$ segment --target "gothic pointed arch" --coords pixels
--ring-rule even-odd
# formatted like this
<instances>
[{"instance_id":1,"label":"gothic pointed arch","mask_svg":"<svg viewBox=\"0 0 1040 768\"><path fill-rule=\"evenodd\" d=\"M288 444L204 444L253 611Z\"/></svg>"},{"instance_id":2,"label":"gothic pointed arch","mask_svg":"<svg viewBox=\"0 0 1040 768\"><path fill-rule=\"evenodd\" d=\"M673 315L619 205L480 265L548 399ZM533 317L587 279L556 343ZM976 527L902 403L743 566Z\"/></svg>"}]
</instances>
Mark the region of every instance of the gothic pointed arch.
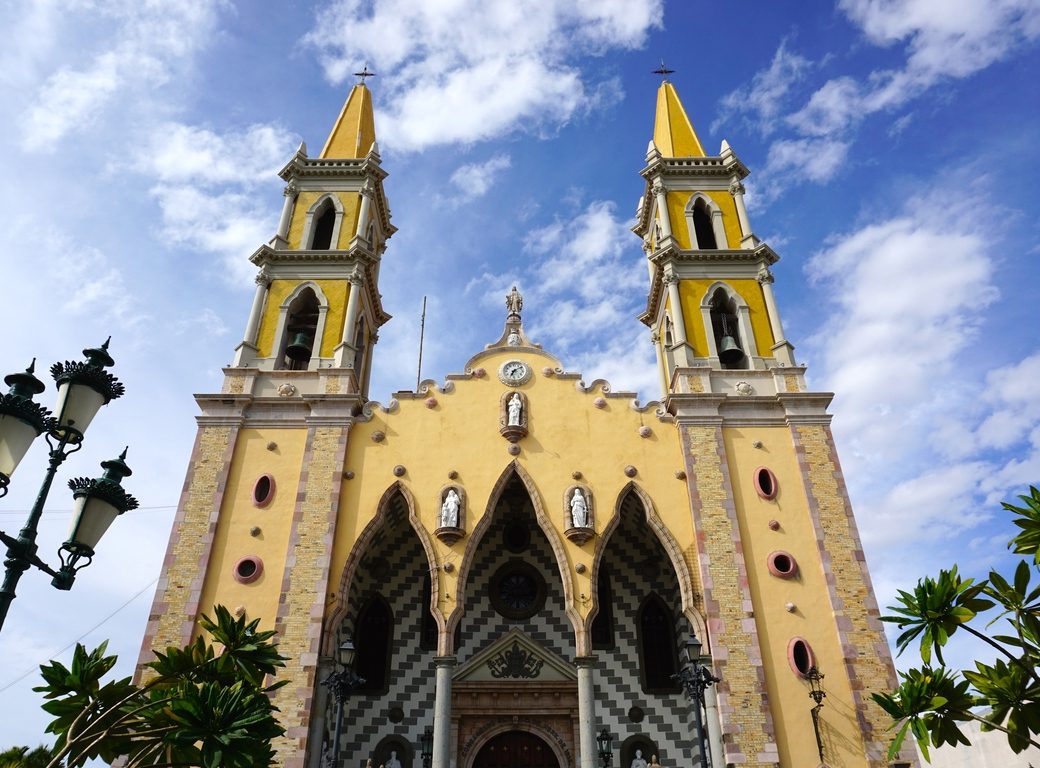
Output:
<instances>
[{"instance_id":1,"label":"gothic pointed arch","mask_svg":"<svg viewBox=\"0 0 1040 768\"><path fill-rule=\"evenodd\" d=\"M334 602L327 613L328 619L325 624L321 646L324 655L333 657L337 641L337 632L347 615L350 590L359 567L372 543L383 528L394 521L407 518L408 523L420 542L426 556L429 572L433 575L437 574L435 550L429 535L419 520L414 499L408 488L399 481L395 481L384 492L377 505L376 512L356 540L346 560L334 598ZM446 620L439 609L440 584L438 578L431 578L430 599L430 610L442 632Z\"/></svg>"},{"instance_id":2,"label":"gothic pointed arch","mask_svg":"<svg viewBox=\"0 0 1040 768\"><path fill-rule=\"evenodd\" d=\"M649 527L667 555L679 586L682 612L699 638L705 643L706 651L710 646L706 620L698 608L700 585L694 583L694 576L689 567L680 546L665 523L660 519L652 500L643 488L631 480L618 495L612 517L607 523L598 541L591 570L591 583L597 586L605 552L615 530L620 524L623 511L634 511L643 515ZM593 589L593 607L586 621L589 631L599 609L597 597L598 590Z\"/></svg>"},{"instance_id":3,"label":"gothic pointed arch","mask_svg":"<svg viewBox=\"0 0 1040 768\"><path fill-rule=\"evenodd\" d=\"M753 361L759 354L751 320L749 304L740 293L725 281L714 281L705 292L699 305L706 334L709 358L719 359L719 341L722 333L728 330L737 336L737 340L744 353L744 360L736 367L741 368L753 367ZM723 314L731 315L736 327L724 328L721 318Z\"/></svg>"},{"instance_id":4,"label":"gothic pointed arch","mask_svg":"<svg viewBox=\"0 0 1040 768\"><path fill-rule=\"evenodd\" d=\"M690 238L691 248L698 250L705 250L726 249L727 243L722 211L718 204L708 195L703 192L695 192L688 201L684 211Z\"/></svg>"},{"instance_id":5,"label":"gothic pointed arch","mask_svg":"<svg viewBox=\"0 0 1040 768\"><path fill-rule=\"evenodd\" d=\"M332 193L326 193L318 198L306 211L301 246L307 250L328 250L335 249L338 244L345 211L342 203L338 196Z\"/></svg>"},{"instance_id":6,"label":"gothic pointed arch","mask_svg":"<svg viewBox=\"0 0 1040 768\"><path fill-rule=\"evenodd\" d=\"M443 656L452 653L451 643L454 630L463 616L463 605L468 580L475 556L486 533L493 521L494 513L507 486L512 480L519 480L530 499L534 511L536 522L548 541L558 568L564 597L565 611L575 633L578 655L588 654L587 632L579 613L574 606L573 586L570 579L566 549L561 536L553 526L533 479L523 466L514 459L502 472L492 489L484 512L469 539L459 571L455 601L456 607L448 617L446 627L441 636L438 653Z\"/></svg>"},{"instance_id":7,"label":"gothic pointed arch","mask_svg":"<svg viewBox=\"0 0 1040 768\"><path fill-rule=\"evenodd\" d=\"M279 312L272 352L276 368L315 368L319 359L329 302L324 292L316 282L308 280L298 284L279 306ZM294 361L286 356L287 348L301 336L310 346L310 354L308 360Z\"/></svg>"}]
</instances>

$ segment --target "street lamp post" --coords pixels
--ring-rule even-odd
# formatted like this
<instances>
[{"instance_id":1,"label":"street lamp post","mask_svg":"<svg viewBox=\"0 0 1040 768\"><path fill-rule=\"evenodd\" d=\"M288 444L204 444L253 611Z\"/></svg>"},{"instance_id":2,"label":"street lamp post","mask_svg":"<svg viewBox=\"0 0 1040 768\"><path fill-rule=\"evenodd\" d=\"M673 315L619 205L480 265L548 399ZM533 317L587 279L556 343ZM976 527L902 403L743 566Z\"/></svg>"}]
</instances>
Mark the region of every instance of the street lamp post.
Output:
<instances>
[{"instance_id":1,"label":"street lamp post","mask_svg":"<svg viewBox=\"0 0 1040 768\"><path fill-rule=\"evenodd\" d=\"M822 687L821 681L825 676L820 672L814 664L805 675L810 684L809 697L816 703L811 710L811 714L820 762L824 763L824 747L821 734L819 716L823 705L822 701L827 696Z\"/></svg>"},{"instance_id":2,"label":"street lamp post","mask_svg":"<svg viewBox=\"0 0 1040 768\"><path fill-rule=\"evenodd\" d=\"M427 725L420 740L420 749L422 760L423 768L430 768L432 763L433 749L433 728Z\"/></svg>"},{"instance_id":3,"label":"street lamp post","mask_svg":"<svg viewBox=\"0 0 1040 768\"><path fill-rule=\"evenodd\" d=\"M353 689L363 684L365 680L357 675L352 668L356 652L354 644L351 638L347 637L338 647L336 661L342 666L340 670L332 672L321 684L329 689L336 702L335 728L332 749L326 754L325 763L328 768L333 768L338 764L340 739L342 726L342 715L343 705Z\"/></svg>"},{"instance_id":4,"label":"street lamp post","mask_svg":"<svg viewBox=\"0 0 1040 768\"><path fill-rule=\"evenodd\" d=\"M56 571L38 557L36 541L39 523L56 471L67 457L81 448L85 431L101 406L123 395L125 386L104 368L114 366L106 341L101 347L84 350L86 361L57 363L50 370L59 391L54 415L31 399L46 388L34 374L35 360L25 372L8 375L4 380L11 390L0 397L0 496L5 495L13 472L35 438L44 433L50 449L47 471L28 518L16 538L0 531L0 539L7 548L4 580L0 590L0 630L5 620L22 574L32 566L52 576L52 586L64 590L71 589L78 570L89 565L99 540L115 517L138 506L138 502L121 487L121 479L133 473L125 463L126 451L117 459L101 463L106 472L100 479L79 478L70 482L75 501L73 518L68 537L59 550L62 566Z\"/></svg>"},{"instance_id":5,"label":"street lamp post","mask_svg":"<svg viewBox=\"0 0 1040 768\"><path fill-rule=\"evenodd\" d=\"M702 764L710 766L710 756L707 747L702 712L704 705L704 694L706 689L716 683L720 682L720 678L714 676L708 668L702 664L701 655L702 644L692 632L684 646L689 664L684 666L680 672L672 677L681 683L687 696L694 704L695 725L701 756Z\"/></svg>"},{"instance_id":6,"label":"street lamp post","mask_svg":"<svg viewBox=\"0 0 1040 768\"><path fill-rule=\"evenodd\" d=\"M598 754L603 768L610 768L612 761L612 747L613 737L604 726L597 738Z\"/></svg>"}]
</instances>

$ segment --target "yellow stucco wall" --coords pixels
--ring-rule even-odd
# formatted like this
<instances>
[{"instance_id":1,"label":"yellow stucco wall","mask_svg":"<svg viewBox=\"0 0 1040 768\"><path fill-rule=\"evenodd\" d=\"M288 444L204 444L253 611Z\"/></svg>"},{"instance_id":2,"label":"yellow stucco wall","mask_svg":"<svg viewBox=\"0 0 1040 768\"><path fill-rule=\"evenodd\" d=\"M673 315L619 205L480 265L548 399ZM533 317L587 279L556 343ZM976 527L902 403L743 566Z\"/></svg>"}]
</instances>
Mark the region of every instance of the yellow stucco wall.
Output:
<instances>
[{"instance_id":1,"label":"yellow stucco wall","mask_svg":"<svg viewBox=\"0 0 1040 768\"><path fill-rule=\"evenodd\" d=\"M297 196L291 217L287 240L290 249L299 249L303 247L302 238L307 213L318 199L326 194L325 192L311 191L303 191ZM338 241L334 248L343 249L348 247L350 240L355 234L359 209L359 192L335 192L343 207L343 216Z\"/></svg>"},{"instance_id":2,"label":"yellow stucco wall","mask_svg":"<svg viewBox=\"0 0 1040 768\"><path fill-rule=\"evenodd\" d=\"M695 191L668 191L667 196L667 205L673 236L681 249L693 249L693 241L686 217L686 207ZM712 199L722 212L724 228L726 232L727 243L717 243L720 249L739 249L742 236L733 198L729 192L722 190L711 190L702 192Z\"/></svg>"},{"instance_id":3,"label":"yellow stucco wall","mask_svg":"<svg viewBox=\"0 0 1040 768\"><path fill-rule=\"evenodd\" d=\"M693 347L697 356L707 356L708 352L706 332L702 318L701 304L709 287L717 281L706 279L686 279L679 282L679 289L688 340ZM748 305L751 322L759 355L767 357L772 356L772 347L775 343L770 326L761 285L755 279L734 279L723 281L741 296Z\"/></svg>"},{"instance_id":4,"label":"yellow stucco wall","mask_svg":"<svg viewBox=\"0 0 1040 768\"><path fill-rule=\"evenodd\" d=\"M281 593L288 539L294 512L307 433L305 429L264 429L241 429L235 448L200 604L201 610L208 613L214 603L222 603L231 610L243 605L249 618L260 618L263 629L273 629ZM255 581L245 585L234 579L233 570L236 563L245 556L258 556L263 562L263 574ZM267 506L259 508L253 504L252 493L255 480L264 474L270 474L275 480L275 496ZM251 535L250 529L255 526L261 529L258 536ZM273 451L267 447L271 442L277 444Z\"/></svg>"},{"instance_id":5,"label":"yellow stucco wall","mask_svg":"<svg viewBox=\"0 0 1040 768\"><path fill-rule=\"evenodd\" d=\"M579 547L562 536L566 527L564 491L576 482L571 473L579 470L595 501L594 516L596 532L602 532L614 514L618 497L631 480L623 471L628 464L639 470L633 481L649 493L692 570L694 537L685 484L674 475L683 465L674 425L659 422L650 412L635 412L627 399L608 399L605 409L592 404L601 392L579 393L573 381L543 376L542 367L556 365L539 355L506 352L480 361L488 375L455 383L454 392L434 394L438 404L430 409L423 400L401 400L399 412L388 414L378 410L371 421L355 424L351 430L345 469L355 474L343 484L331 573L341 574L353 543L377 511L378 501L397 479L392 470L398 463L407 469L400 481L413 495L420 521L431 537L438 563L453 562L457 568L450 574L440 570L439 609L446 617L461 600L456 593L460 565L472 540L470 535L449 546L432 536L438 524L441 488L452 482L463 485L467 495L466 527L470 534L484 516L495 485L514 458L506 451L510 443L498 434L501 394L509 388L497 380L496 369L506 359L522 359L534 368L534 379L519 388L529 400L529 435L522 440L517 463L531 475L555 537L567 553L565 571L581 617L587 617L592 605L577 598L591 595L590 576L599 536ZM653 429L649 439L638 435L643 424ZM376 431L386 434L382 442L372 442ZM579 562L588 568L583 575L574 570ZM447 475L453 469L460 475L453 481Z\"/></svg>"},{"instance_id":6,"label":"yellow stucco wall","mask_svg":"<svg viewBox=\"0 0 1040 768\"><path fill-rule=\"evenodd\" d=\"M268 295L261 321L257 339L258 354L262 357L270 357L274 354L275 336L282 305L293 291L303 282L312 282L320 287L328 302L328 308L323 335L320 346L320 357L332 357L335 348L341 341L350 284L347 280L322 279L310 281L292 280L273 280L269 288Z\"/></svg>"},{"instance_id":7,"label":"yellow stucco wall","mask_svg":"<svg viewBox=\"0 0 1040 768\"><path fill-rule=\"evenodd\" d=\"M808 503L789 428L783 427L725 428L723 432L757 628L764 662L766 682L782 766L807 766L819 763L812 727L808 683L793 672L788 661L788 644L793 637L803 637L811 646L819 668L826 676L824 683L827 696L821 715L829 766L866 766L863 744L850 685L846 675L842 648L835 629L826 576L822 569L813 524L807 512ZM769 554L778 550L792 554L799 565L798 577L786 580L771 575L766 567ZM775 474L779 491L774 501L763 500L754 489L754 471L765 465ZM781 526L776 532L769 528L769 520L777 520ZM793 612L786 611L787 602L797 606ZM754 448L753 441L761 441L762 448Z\"/></svg>"}]
</instances>

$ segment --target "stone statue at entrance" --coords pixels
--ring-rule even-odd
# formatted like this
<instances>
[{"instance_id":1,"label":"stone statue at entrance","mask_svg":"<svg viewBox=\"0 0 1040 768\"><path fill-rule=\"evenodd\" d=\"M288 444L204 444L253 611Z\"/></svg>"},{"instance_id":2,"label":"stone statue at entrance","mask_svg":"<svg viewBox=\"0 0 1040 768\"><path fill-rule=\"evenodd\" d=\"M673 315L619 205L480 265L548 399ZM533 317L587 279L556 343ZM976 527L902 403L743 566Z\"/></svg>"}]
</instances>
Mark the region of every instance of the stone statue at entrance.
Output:
<instances>
[{"instance_id":1,"label":"stone statue at entrance","mask_svg":"<svg viewBox=\"0 0 1040 768\"><path fill-rule=\"evenodd\" d=\"M574 490L570 505L572 522L572 526L576 528L583 528L588 527L588 507L584 496L580 488Z\"/></svg>"},{"instance_id":2,"label":"stone statue at entrance","mask_svg":"<svg viewBox=\"0 0 1040 768\"><path fill-rule=\"evenodd\" d=\"M388 759L385 764L385 768L401 768L401 764L397 757L397 754L395 750L391 750L390 755Z\"/></svg>"},{"instance_id":3,"label":"stone statue at entrance","mask_svg":"<svg viewBox=\"0 0 1040 768\"><path fill-rule=\"evenodd\" d=\"M652 755L651 757L650 766L649 768L655 768L655 766L659 766L658 759L656 755Z\"/></svg>"},{"instance_id":4,"label":"stone statue at entrance","mask_svg":"<svg viewBox=\"0 0 1040 768\"><path fill-rule=\"evenodd\" d=\"M642 753L641 749L635 749L635 756L631 764L630 768L648 768L648 764L646 760L642 757Z\"/></svg>"},{"instance_id":5,"label":"stone statue at entrance","mask_svg":"<svg viewBox=\"0 0 1040 768\"><path fill-rule=\"evenodd\" d=\"M507 406L508 412L508 426L521 426L521 422L523 402L518 392L514 393L510 399Z\"/></svg>"},{"instance_id":6,"label":"stone statue at entrance","mask_svg":"<svg viewBox=\"0 0 1040 768\"><path fill-rule=\"evenodd\" d=\"M441 518L440 523L441 527L455 528L458 527L459 512L461 504L461 500L456 490L453 488L448 491L441 508ZM393 752L390 754L394 755L397 753ZM391 768L388 764L387 768Z\"/></svg>"}]
</instances>

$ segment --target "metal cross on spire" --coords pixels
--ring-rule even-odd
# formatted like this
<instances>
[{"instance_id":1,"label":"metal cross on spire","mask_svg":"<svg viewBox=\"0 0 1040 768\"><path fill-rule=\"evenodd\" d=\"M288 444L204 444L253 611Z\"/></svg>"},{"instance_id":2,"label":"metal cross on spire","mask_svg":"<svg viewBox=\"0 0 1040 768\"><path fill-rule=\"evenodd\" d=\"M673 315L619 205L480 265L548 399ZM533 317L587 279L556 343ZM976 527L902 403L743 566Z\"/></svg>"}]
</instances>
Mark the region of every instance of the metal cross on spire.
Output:
<instances>
[{"instance_id":1,"label":"metal cross on spire","mask_svg":"<svg viewBox=\"0 0 1040 768\"><path fill-rule=\"evenodd\" d=\"M361 83L364 84L367 77L376 76L376 73L371 72L367 69L367 63L360 72L356 72L353 74L361 79Z\"/></svg>"},{"instance_id":2,"label":"metal cross on spire","mask_svg":"<svg viewBox=\"0 0 1040 768\"><path fill-rule=\"evenodd\" d=\"M655 74L659 74L664 77L675 72L676 71L667 68L663 59L661 59L660 67L652 72Z\"/></svg>"}]
</instances>

